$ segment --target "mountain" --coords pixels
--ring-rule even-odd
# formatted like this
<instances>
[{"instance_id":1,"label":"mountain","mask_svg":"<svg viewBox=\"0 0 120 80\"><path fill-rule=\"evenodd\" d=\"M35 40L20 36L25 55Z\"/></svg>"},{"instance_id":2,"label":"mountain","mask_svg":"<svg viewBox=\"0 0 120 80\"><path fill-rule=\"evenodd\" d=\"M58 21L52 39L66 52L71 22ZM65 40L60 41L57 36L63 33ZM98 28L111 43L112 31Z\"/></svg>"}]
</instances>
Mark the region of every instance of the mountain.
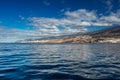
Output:
<instances>
[{"instance_id":1,"label":"mountain","mask_svg":"<svg viewBox=\"0 0 120 80\"><path fill-rule=\"evenodd\" d=\"M65 36L54 38L55 37L51 38L43 39L27 40L21 41L21 43L87 43L102 42L114 42L112 43L120 42L120 26L115 27L109 28L106 29L93 32L86 33L84 34L79 33L74 35Z\"/></svg>"}]
</instances>

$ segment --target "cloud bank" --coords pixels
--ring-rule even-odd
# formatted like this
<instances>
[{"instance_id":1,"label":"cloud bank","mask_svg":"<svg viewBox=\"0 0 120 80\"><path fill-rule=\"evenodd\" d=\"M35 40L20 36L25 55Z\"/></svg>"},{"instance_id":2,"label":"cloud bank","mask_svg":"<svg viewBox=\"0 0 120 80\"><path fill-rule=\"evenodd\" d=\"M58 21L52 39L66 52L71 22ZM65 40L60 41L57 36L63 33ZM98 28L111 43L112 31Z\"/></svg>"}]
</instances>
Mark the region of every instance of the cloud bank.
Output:
<instances>
[{"instance_id":1,"label":"cloud bank","mask_svg":"<svg viewBox=\"0 0 120 80\"><path fill-rule=\"evenodd\" d=\"M64 13L64 17L62 18L53 18L37 17L29 17L27 20L29 21L29 25L30 25L36 28L36 31L38 31L43 34L50 35L60 35L71 34L79 32L84 33L82 32L87 32L88 28L87 30L86 26L108 26L119 25L120 23L120 10L119 10L115 13L111 12L110 14L106 16L97 14L97 11L93 10L91 11L84 9L79 9L75 11L67 11Z\"/></svg>"}]
</instances>

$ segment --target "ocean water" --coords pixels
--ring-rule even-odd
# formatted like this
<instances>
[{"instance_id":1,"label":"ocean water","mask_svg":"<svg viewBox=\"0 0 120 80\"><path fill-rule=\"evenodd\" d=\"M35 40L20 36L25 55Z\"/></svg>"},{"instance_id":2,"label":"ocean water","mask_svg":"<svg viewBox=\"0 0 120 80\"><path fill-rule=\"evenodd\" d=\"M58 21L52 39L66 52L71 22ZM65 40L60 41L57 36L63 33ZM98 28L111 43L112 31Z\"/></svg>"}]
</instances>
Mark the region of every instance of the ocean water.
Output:
<instances>
[{"instance_id":1,"label":"ocean water","mask_svg":"<svg viewBox=\"0 0 120 80\"><path fill-rule=\"evenodd\" d=\"M120 44L104 43L100 43L102 44L95 43L97 44L0 44L0 80L77 80L96 79L120 79Z\"/></svg>"}]
</instances>

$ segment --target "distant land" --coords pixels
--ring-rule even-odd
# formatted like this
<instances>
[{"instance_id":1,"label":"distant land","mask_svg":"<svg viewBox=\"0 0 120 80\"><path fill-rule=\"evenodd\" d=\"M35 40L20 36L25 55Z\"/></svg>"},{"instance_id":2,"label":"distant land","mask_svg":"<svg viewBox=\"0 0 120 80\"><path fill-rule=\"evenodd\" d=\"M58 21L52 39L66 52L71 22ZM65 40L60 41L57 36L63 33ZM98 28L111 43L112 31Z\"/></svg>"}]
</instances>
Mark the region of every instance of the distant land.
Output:
<instances>
[{"instance_id":1,"label":"distant land","mask_svg":"<svg viewBox=\"0 0 120 80\"><path fill-rule=\"evenodd\" d=\"M60 37L54 38L56 37L51 38L41 39L35 39L27 40L19 41L17 42L24 43L100 43L107 42L116 43L120 43L120 26L116 26L116 27L109 28L97 31L86 33L82 34L80 33L76 34L69 36L71 35L67 36Z\"/></svg>"}]
</instances>

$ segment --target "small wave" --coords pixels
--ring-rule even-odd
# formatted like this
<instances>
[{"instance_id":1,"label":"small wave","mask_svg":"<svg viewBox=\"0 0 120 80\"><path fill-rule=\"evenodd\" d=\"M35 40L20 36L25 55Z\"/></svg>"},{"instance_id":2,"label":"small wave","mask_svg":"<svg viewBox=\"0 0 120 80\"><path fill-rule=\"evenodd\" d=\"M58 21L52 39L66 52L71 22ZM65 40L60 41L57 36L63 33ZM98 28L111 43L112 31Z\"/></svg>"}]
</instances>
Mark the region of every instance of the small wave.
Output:
<instances>
[{"instance_id":1,"label":"small wave","mask_svg":"<svg viewBox=\"0 0 120 80\"><path fill-rule=\"evenodd\" d=\"M0 51L13 51L10 49L0 49Z\"/></svg>"},{"instance_id":2,"label":"small wave","mask_svg":"<svg viewBox=\"0 0 120 80\"><path fill-rule=\"evenodd\" d=\"M6 68L1 70L0 69L0 73L3 73L14 72L18 70L18 68Z\"/></svg>"},{"instance_id":3,"label":"small wave","mask_svg":"<svg viewBox=\"0 0 120 80\"><path fill-rule=\"evenodd\" d=\"M70 80L68 79L73 80L88 80L88 78L85 78L81 76L77 75L68 74L64 73L53 73L49 74L49 77L48 78L52 80L58 80L56 79L61 80L68 80L66 79Z\"/></svg>"},{"instance_id":4,"label":"small wave","mask_svg":"<svg viewBox=\"0 0 120 80\"><path fill-rule=\"evenodd\" d=\"M56 65L26 65L26 68L35 69L51 69L60 67L65 66L67 65L58 64Z\"/></svg>"},{"instance_id":5,"label":"small wave","mask_svg":"<svg viewBox=\"0 0 120 80\"><path fill-rule=\"evenodd\" d=\"M93 65L89 66L82 67L84 68L89 68L87 69L92 68L120 68L120 67L118 67L114 65Z\"/></svg>"}]
</instances>

